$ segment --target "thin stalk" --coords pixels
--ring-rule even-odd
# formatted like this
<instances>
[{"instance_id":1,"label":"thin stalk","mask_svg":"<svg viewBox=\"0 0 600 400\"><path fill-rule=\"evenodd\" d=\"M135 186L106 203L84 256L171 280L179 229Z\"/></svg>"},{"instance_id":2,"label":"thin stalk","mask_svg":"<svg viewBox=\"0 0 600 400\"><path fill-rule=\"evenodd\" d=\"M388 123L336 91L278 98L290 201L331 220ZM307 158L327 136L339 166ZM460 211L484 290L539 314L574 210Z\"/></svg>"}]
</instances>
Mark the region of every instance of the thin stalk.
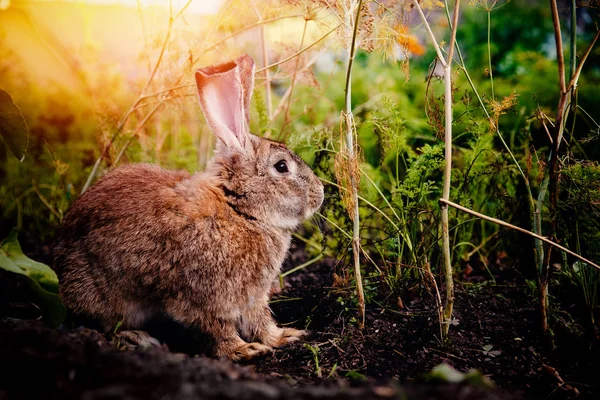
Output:
<instances>
[{"instance_id":1,"label":"thin stalk","mask_svg":"<svg viewBox=\"0 0 600 400\"><path fill-rule=\"evenodd\" d=\"M458 43L455 43L457 54L461 63L456 63L464 73L470 86L478 100L479 103L487 119L491 119L489 113L482 98L474 84L467 69L466 70L464 59ZM500 139L503 145L509 154L520 174L523 178L527 188L530 200L530 204L533 210L533 196L531 192L529 181L513 153L501 134L497 128L496 133ZM452 30L453 27L448 10L447 0L445 0L445 7L447 18Z\"/></svg>"},{"instance_id":2,"label":"thin stalk","mask_svg":"<svg viewBox=\"0 0 600 400\"><path fill-rule=\"evenodd\" d=\"M342 24L335 25L336 26L316 40L311 44L303 49L279 61L264 67L256 70L255 72L258 73L263 72L263 71L277 66L285 63L302 54L318 44L327 37L338 29Z\"/></svg>"},{"instance_id":3,"label":"thin stalk","mask_svg":"<svg viewBox=\"0 0 600 400\"><path fill-rule=\"evenodd\" d=\"M289 275L305 268L318 261L324 257L324 255L323 254L319 254L319 255L312 259L281 274L279 275L283 278L284 278Z\"/></svg>"},{"instance_id":4,"label":"thin stalk","mask_svg":"<svg viewBox=\"0 0 600 400\"><path fill-rule=\"evenodd\" d=\"M114 161L114 165L117 165L127 149L132 142L134 138L138 136L139 133L148 121L164 103L158 103L144 118L138 125L136 129L129 139L125 143L120 151Z\"/></svg>"},{"instance_id":5,"label":"thin stalk","mask_svg":"<svg viewBox=\"0 0 600 400\"><path fill-rule=\"evenodd\" d=\"M264 74L265 80L266 105L267 109L267 116L270 122L271 120L273 111L272 106L272 102L271 83L270 74L269 70L265 70ZM266 66L269 64L269 59L267 43L264 26L262 23L259 28L260 32L261 48L262 51L263 65ZM262 17L257 6L256 5L256 1L253 1L253 6L256 15L261 21Z\"/></svg>"},{"instance_id":6,"label":"thin stalk","mask_svg":"<svg viewBox=\"0 0 600 400\"><path fill-rule=\"evenodd\" d=\"M487 37L488 59L488 64L489 74L491 86L491 95L493 100L495 100L494 88L494 84L492 68L491 49L491 14L492 8L490 7L487 11Z\"/></svg>"},{"instance_id":7,"label":"thin stalk","mask_svg":"<svg viewBox=\"0 0 600 400\"><path fill-rule=\"evenodd\" d=\"M217 49L220 45L224 43L230 39L237 36L246 31L260 26L281 20L285 19L303 17L303 15L299 14L292 15L280 16L264 20L260 20L237 31L229 35L215 43L211 45L201 52L204 53ZM260 72L261 70L255 71Z\"/></svg>"},{"instance_id":8,"label":"thin stalk","mask_svg":"<svg viewBox=\"0 0 600 400\"><path fill-rule=\"evenodd\" d=\"M570 43L569 76L573 78L576 67L576 43L577 29L576 4L576 0L571 0L571 7L570 14L571 18Z\"/></svg>"},{"instance_id":9,"label":"thin stalk","mask_svg":"<svg viewBox=\"0 0 600 400\"><path fill-rule=\"evenodd\" d=\"M53 215L57 217L60 222L62 220L62 216L52 205L41 192L35 181L32 180L32 186L39 199L40 199Z\"/></svg>"},{"instance_id":10,"label":"thin stalk","mask_svg":"<svg viewBox=\"0 0 600 400\"><path fill-rule=\"evenodd\" d=\"M420 6L417 0L413 0L413 4L418 11L422 21L428 32L444 71L444 77L445 99L444 107L445 117L445 157L444 180L442 199L448 200L450 196L452 157L452 84L451 69L455 47L458 16L460 8L460 0L455 0L453 14L452 28L447 61L444 58L440 48ZM449 232L449 228L448 205L442 202L441 209L442 243L442 248L446 285L446 291L447 297L444 311L443 334L443 340L447 338L452 319L454 299L454 287Z\"/></svg>"},{"instance_id":11,"label":"thin stalk","mask_svg":"<svg viewBox=\"0 0 600 400\"><path fill-rule=\"evenodd\" d=\"M560 21L558 13L557 0L550 0L550 4L557 55L557 61L559 80L559 97L554 128L552 138L551 152L549 166L549 213L551 217L550 237L556 237L558 230L556 213L558 205L558 185L560 177L559 151L565 125L567 109L570 102L570 93L566 90L564 58L562 40ZM547 247L538 277L539 283L539 295L540 311L542 319L542 331L546 333L549 329L548 322L548 303L549 281L551 254L552 247Z\"/></svg>"},{"instance_id":12,"label":"thin stalk","mask_svg":"<svg viewBox=\"0 0 600 400\"><path fill-rule=\"evenodd\" d=\"M284 134L285 130L290 122L290 111L292 96L296 81L298 71L300 64L300 55L296 59L296 63L292 77L290 88L290 93L288 99L284 116L284 121L281 128L279 135L279 139L284 142L288 138ZM305 20L299 48L299 52L303 48L307 30L308 21L306 18ZM268 73L268 69L264 71Z\"/></svg>"},{"instance_id":13,"label":"thin stalk","mask_svg":"<svg viewBox=\"0 0 600 400\"><path fill-rule=\"evenodd\" d=\"M318 212L315 214L317 215L325 220L336 228L345 236L349 239L351 240L352 238L352 236L342 228L333 221L323 214L322 214Z\"/></svg>"},{"instance_id":14,"label":"thin stalk","mask_svg":"<svg viewBox=\"0 0 600 400\"><path fill-rule=\"evenodd\" d=\"M143 99L148 88L154 78L163 58L164 53L171 35L174 21L180 17L187 7L191 4L191 0L189 0L173 18L172 11L172 6L170 11L169 22L167 32L162 44L160 52L150 76L146 82L136 101L132 104L128 110L121 118L114 132L109 141L104 148L100 156L96 161L80 194L82 194L88 189L97 173L99 167L103 160L108 154L114 142L121 134L130 115Z\"/></svg>"},{"instance_id":15,"label":"thin stalk","mask_svg":"<svg viewBox=\"0 0 600 400\"><path fill-rule=\"evenodd\" d=\"M557 54L558 69L559 79L559 88L561 94L566 92L565 71L563 48L561 30L560 25L560 21L558 11L557 0L550 0L550 2L554 32Z\"/></svg>"},{"instance_id":16,"label":"thin stalk","mask_svg":"<svg viewBox=\"0 0 600 400\"><path fill-rule=\"evenodd\" d=\"M284 106L287 102L288 97L291 95L291 91L292 87L290 86L282 96L278 105L274 112L272 114L270 120L271 121L275 120L282 111ZM312 66L317 60L322 53L320 51L311 59L305 64L299 72L301 73L309 70ZM318 125L315 129L319 129Z\"/></svg>"},{"instance_id":17,"label":"thin stalk","mask_svg":"<svg viewBox=\"0 0 600 400\"><path fill-rule=\"evenodd\" d=\"M377 191L386 204L390 209L394 215L400 222L404 223L404 221L399 217L394 208L390 203L387 198L382 192L381 190L371 178L360 168L361 173L372 185ZM403 232L398 231L398 233L405 241L410 251L413 252L413 259L416 263L416 256L413 251L413 247L411 242L409 238L405 236Z\"/></svg>"},{"instance_id":18,"label":"thin stalk","mask_svg":"<svg viewBox=\"0 0 600 400\"><path fill-rule=\"evenodd\" d=\"M387 220L397 233L404 239L408 241L409 239L405 237L397 224L386 214L382 210L372 203L365 198L364 198L357 194L358 201L359 200L374 210ZM335 183L325 179L321 178L321 181L326 182L324 183L330 184L342 190L348 190L348 189Z\"/></svg>"},{"instance_id":19,"label":"thin stalk","mask_svg":"<svg viewBox=\"0 0 600 400\"><path fill-rule=\"evenodd\" d=\"M536 208L534 211L533 225L533 229L536 234L541 235L541 227L542 221L541 216L543 205L546 195L549 181L549 177L547 175L542 183L541 187L540 187L536 204ZM543 248L542 243L539 239L535 239L534 244L537 255L536 257L538 273L541 273L543 268L542 266L544 258L544 252Z\"/></svg>"},{"instance_id":20,"label":"thin stalk","mask_svg":"<svg viewBox=\"0 0 600 400\"><path fill-rule=\"evenodd\" d=\"M452 124L453 120L452 109L452 84L451 69L456 39L456 34L458 23L458 16L460 8L460 0L455 0L454 11L453 24L447 61L444 70L445 100L445 164L444 175L443 198L450 199L451 174L452 162ZM452 318L454 299L454 290L453 275L450 246L449 241L449 226L448 207L441 207L442 227L442 236L446 282L447 301L444 311L444 323L443 328L444 338L447 338Z\"/></svg>"},{"instance_id":21,"label":"thin stalk","mask_svg":"<svg viewBox=\"0 0 600 400\"><path fill-rule=\"evenodd\" d=\"M570 80L568 89L569 91L577 88L578 81L584 64L600 36L600 30L598 30L595 35L592 41L581 58L580 62L576 69L574 74Z\"/></svg>"},{"instance_id":22,"label":"thin stalk","mask_svg":"<svg viewBox=\"0 0 600 400\"><path fill-rule=\"evenodd\" d=\"M346 18L348 25L354 27L350 45L347 54L346 66L345 95L345 111L343 114L345 118L346 129L345 142L351 164L356 161L354 137L355 132L352 112L351 97L351 73L356 50L356 41L358 30L362 0L357 0L359 2L351 1L348 9L346 13ZM348 171L350 177L352 202L354 206L351 217L353 224L352 244L354 264L354 271L357 289L359 316L359 329L364 328L365 320L365 302L360 265L360 222L358 196L358 189L359 183L353 175L352 171ZM353 26L351 22L354 7L356 10L356 15Z\"/></svg>"},{"instance_id":23,"label":"thin stalk","mask_svg":"<svg viewBox=\"0 0 600 400\"><path fill-rule=\"evenodd\" d=\"M289 275L305 268L320 260L324 256L323 254L319 254L318 256L300 265L285 272L280 274L279 277L280 288L284 290L284 278Z\"/></svg>"}]
</instances>

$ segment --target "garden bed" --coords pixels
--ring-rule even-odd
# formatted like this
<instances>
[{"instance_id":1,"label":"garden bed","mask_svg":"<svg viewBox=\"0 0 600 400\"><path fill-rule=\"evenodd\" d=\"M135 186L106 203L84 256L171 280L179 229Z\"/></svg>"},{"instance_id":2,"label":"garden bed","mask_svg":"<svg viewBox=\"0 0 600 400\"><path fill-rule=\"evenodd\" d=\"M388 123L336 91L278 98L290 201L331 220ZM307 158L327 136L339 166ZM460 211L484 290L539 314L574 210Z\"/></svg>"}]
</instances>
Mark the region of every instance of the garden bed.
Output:
<instances>
[{"instance_id":1,"label":"garden bed","mask_svg":"<svg viewBox=\"0 0 600 400\"><path fill-rule=\"evenodd\" d=\"M83 327L51 329L38 322L4 318L0 326L0 353L4 366L10 366L10 372L0 378L0 398L17 398L43 394L50 398L164 398L392 398L404 394L416 399L425 398L488 399L503 398L552 399L592 398L598 395L594 365L599 356L597 342L566 330L556 332L553 341L539 334L536 304L527 286L514 282L498 282L463 283L457 286L456 324L451 327L449 344L441 344L433 296L408 290L398 297L374 298L368 306L365 330L358 330L350 289L334 285L334 273L337 269L331 259L325 260L287 277L284 290L273 297L272 307L278 322L311 330L306 340L275 351L273 355L239 366L226 361L193 356L202 350L186 330L171 323L153 329L169 345L147 350L125 350L108 335ZM440 384L424 383L427 373L440 363L446 363L463 372L476 368L502 390L491 390L471 384ZM4 297L20 292L19 281L4 277L2 287ZM16 302L3 313L31 317L36 313L15 308ZM307 258L301 250L289 257L294 266ZM26 380L35 380L35 385L27 384Z\"/></svg>"}]
</instances>

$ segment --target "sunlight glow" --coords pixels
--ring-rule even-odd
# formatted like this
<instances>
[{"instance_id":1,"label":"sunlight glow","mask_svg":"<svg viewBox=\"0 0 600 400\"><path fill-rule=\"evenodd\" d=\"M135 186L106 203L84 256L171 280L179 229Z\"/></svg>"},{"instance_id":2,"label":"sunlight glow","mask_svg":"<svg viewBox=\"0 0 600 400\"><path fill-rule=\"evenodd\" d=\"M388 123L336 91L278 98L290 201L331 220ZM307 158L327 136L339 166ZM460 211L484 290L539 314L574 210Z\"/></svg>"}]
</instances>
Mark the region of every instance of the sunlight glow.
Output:
<instances>
[{"instance_id":1,"label":"sunlight glow","mask_svg":"<svg viewBox=\"0 0 600 400\"><path fill-rule=\"evenodd\" d=\"M174 13L178 12L189 0L104 0L68 0L69 2L76 3L80 3L94 5L116 5L136 8L139 6L143 8L155 7L168 8L171 4ZM192 0L186 11L187 13L198 14L215 14L218 10L223 0ZM54 0L45 0L49 2Z\"/></svg>"},{"instance_id":2,"label":"sunlight glow","mask_svg":"<svg viewBox=\"0 0 600 400\"><path fill-rule=\"evenodd\" d=\"M102 76L93 69L104 65L127 79L135 79L148 74L148 63L157 57L158 50L157 45L167 29L170 7L174 17L190 0L24 0L20 1L0 0L0 37L2 45L18 57L31 78L43 85L47 81L59 82L66 87L77 87L80 83L77 77L83 72L92 78ZM190 42L203 40L199 34L206 20L218 12L223 0L192 0L185 10L186 22L179 26L171 39L172 49L188 47Z\"/></svg>"}]
</instances>

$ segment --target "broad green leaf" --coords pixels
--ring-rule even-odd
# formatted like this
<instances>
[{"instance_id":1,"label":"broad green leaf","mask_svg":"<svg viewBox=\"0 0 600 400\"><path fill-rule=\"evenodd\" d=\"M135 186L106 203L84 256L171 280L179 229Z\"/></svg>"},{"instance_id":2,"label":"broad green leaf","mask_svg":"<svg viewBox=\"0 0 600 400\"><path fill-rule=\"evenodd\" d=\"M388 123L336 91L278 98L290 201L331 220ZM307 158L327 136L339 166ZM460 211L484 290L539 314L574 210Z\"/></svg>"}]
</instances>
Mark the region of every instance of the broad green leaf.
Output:
<instances>
[{"instance_id":1,"label":"broad green leaf","mask_svg":"<svg viewBox=\"0 0 600 400\"><path fill-rule=\"evenodd\" d=\"M14 155L19 161L23 161L29 142L28 128L19 108L12 100L9 94L0 88L0 133Z\"/></svg>"},{"instance_id":2,"label":"broad green leaf","mask_svg":"<svg viewBox=\"0 0 600 400\"><path fill-rule=\"evenodd\" d=\"M33 260L24 255L17 239L17 229L13 229L7 238L0 243L0 268L13 273L28 277L27 282L33 291L38 300L37 304L41 309L45 317L54 325L59 325L63 320L66 314L66 310L58 295L58 279L54 271L46 265Z\"/></svg>"},{"instance_id":3,"label":"broad green leaf","mask_svg":"<svg viewBox=\"0 0 600 400\"><path fill-rule=\"evenodd\" d=\"M464 380L465 375L461 372L458 371L448 364L446 363L442 363L433 368L433 370L429 373L429 377L446 382L451 383L458 383Z\"/></svg>"},{"instance_id":4,"label":"broad green leaf","mask_svg":"<svg viewBox=\"0 0 600 400\"><path fill-rule=\"evenodd\" d=\"M431 372L426 375L426 378L436 381L440 381L450 383L467 383L471 385L478 386L492 387L493 383L485 376L480 372L476 370L470 370L466 373L463 373L455 369L450 365L446 363L442 363L433 368Z\"/></svg>"}]
</instances>

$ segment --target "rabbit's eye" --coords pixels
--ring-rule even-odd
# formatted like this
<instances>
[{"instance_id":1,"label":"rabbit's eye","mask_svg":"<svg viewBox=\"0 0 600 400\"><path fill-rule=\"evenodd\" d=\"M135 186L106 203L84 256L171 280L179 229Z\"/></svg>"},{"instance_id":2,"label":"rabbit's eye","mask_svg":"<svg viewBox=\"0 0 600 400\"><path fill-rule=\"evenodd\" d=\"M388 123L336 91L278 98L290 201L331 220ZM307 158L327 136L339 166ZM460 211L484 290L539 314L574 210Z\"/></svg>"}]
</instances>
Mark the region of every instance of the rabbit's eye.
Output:
<instances>
[{"instance_id":1,"label":"rabbit's eye","mask_svg":"<svg viewBox=\"0 0 600 400\"><path fill-rule=\"evenodd\" d=\"M279 160L274 166L276 170L280 173L284 173L288 172L288 168L287 163L283 160Z\"/></svg>"}]
</instances>

